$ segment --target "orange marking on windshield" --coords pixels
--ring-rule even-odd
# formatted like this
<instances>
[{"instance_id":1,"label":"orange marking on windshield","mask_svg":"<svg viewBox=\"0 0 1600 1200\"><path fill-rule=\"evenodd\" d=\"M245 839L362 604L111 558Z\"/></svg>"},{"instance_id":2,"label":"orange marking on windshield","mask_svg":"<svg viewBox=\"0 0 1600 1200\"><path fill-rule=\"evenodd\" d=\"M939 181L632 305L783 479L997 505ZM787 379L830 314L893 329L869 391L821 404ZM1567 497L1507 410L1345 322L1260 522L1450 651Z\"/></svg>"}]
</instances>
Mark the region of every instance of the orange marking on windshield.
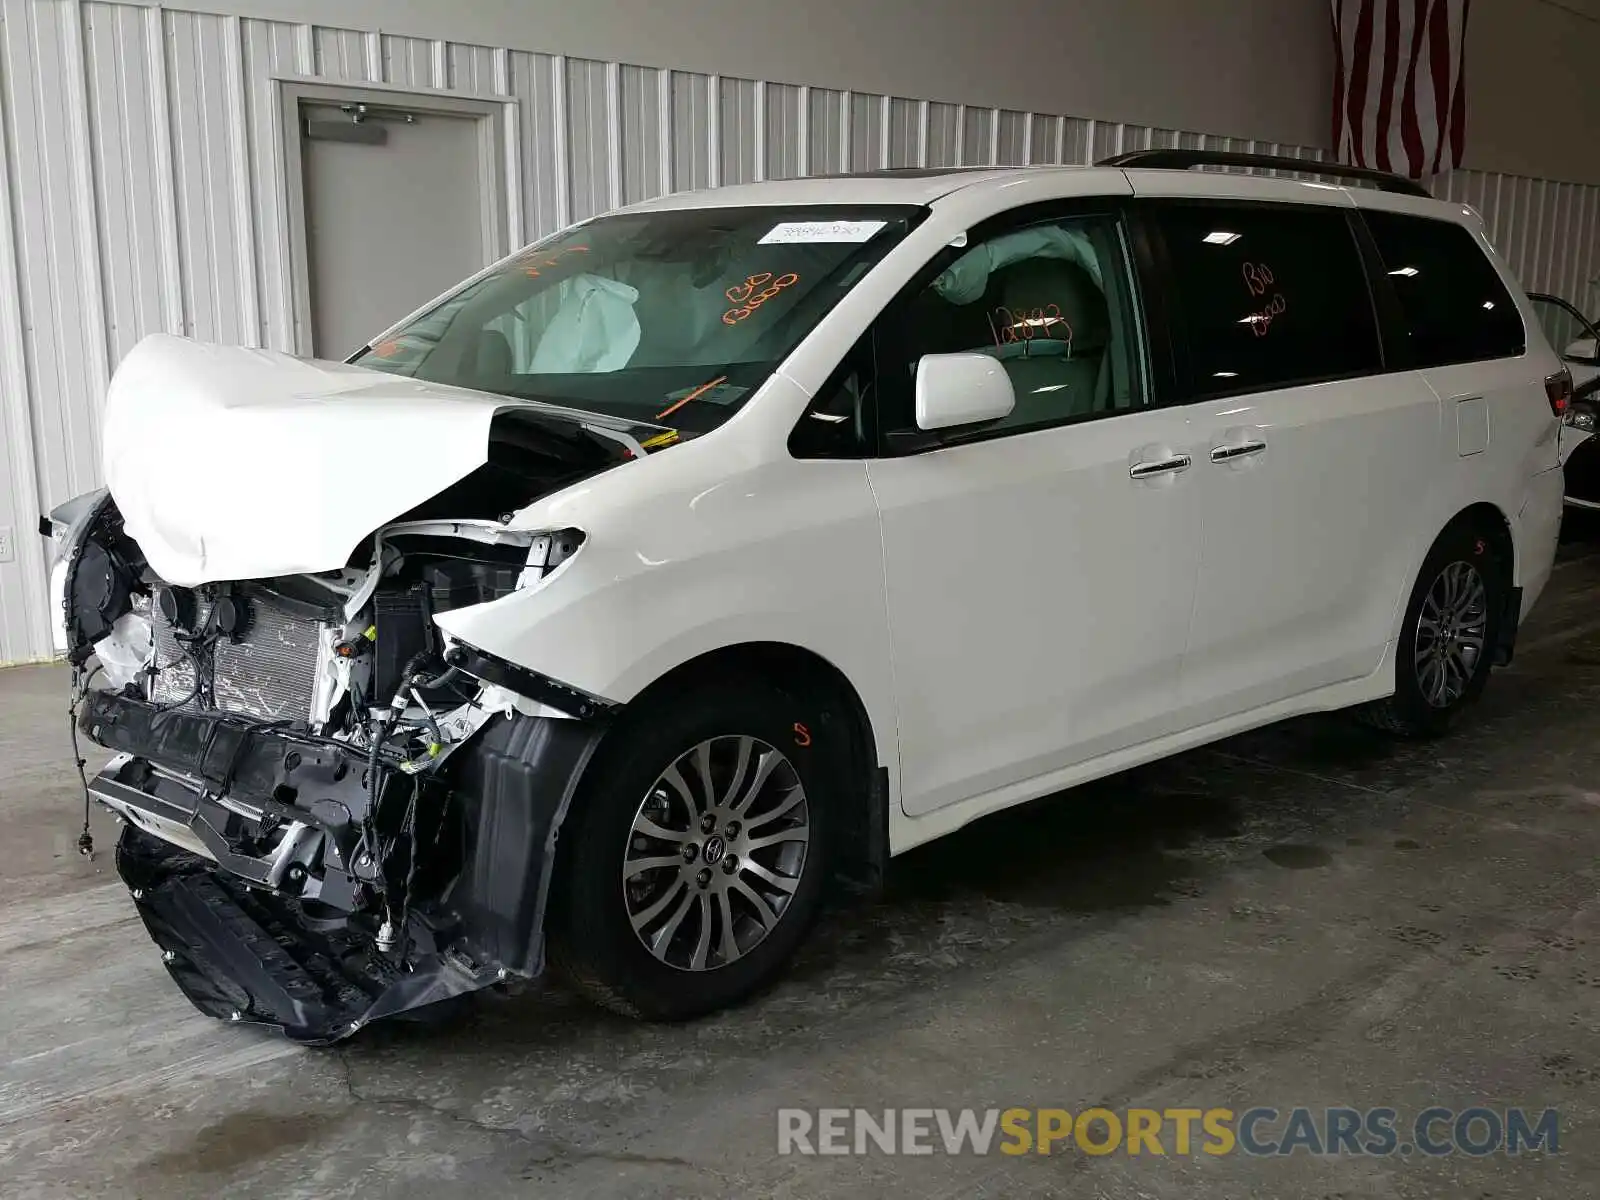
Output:
<instances>
[{"instance_id":1,"label":"orange marking on windshield","mask_svg":"<svg viewBox=\"0 0 1600 1200\"><path fill-rule=\"evenodd\" d=\"M731 326L749 317L765 302L779 294L782 290L799 282L799 277L796 273L790 272L773 279L771 273L761 273L750 276L742 283L726 289L725 296L736 306L725 312L722 318L723 323Z\"/></svg>"},{"instance_id":2,"label":"orange marking on windshield","mask_svg":"<svg viewBox=\"0 0 1600 1200\"><path fill-rule=\"evenodd\" d=\"M524 273L530 277L536 278L541 275L541 268L549 269L560 265L560 260L567 255L578 253L587 253L590 248L586 246L572 246L564 249L552 255L546 256L535 260L535 265L531 265L524 268Z\"/></svg>"},{"instance_id":3,"label":"orange marking on windshield","mask_svg":"<svg viewBox=\"0 0 1600 1200\"><path fill-rule=\"evenodd\" d=\"M392 357L401 350L401 343L397 340L387 340L373 347L373 352L377 357L384 358Z\"/></svg>"},{"instance_id":4,"label":"orange marking on windshield","mask_svg":"<svg viewBox=\"0 0 1600 1200\"><path fill-rule=\"evenodd\" d=\"M726 381L726 376L722 376L706 383L695 389L675 402L666 409L657 414L656 420L664 419L682 407Z\"/></svg>"}]
</instances>

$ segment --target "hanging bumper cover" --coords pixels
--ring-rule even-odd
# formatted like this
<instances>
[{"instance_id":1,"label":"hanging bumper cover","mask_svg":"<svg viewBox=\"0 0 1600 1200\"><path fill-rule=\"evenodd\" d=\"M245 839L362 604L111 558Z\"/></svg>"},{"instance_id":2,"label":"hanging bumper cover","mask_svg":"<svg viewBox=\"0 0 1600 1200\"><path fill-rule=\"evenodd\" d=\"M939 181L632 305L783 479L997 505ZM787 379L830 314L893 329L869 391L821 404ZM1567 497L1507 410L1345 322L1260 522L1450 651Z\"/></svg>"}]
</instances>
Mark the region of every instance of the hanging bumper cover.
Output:
<instances>
[{"instance_id":1,"label":"hanging bumper cover","mask_svg":"<svg viewBox=\"0 0 1600 1200\"><path fill-rule=\"evenodd\" d=\"M359 748L293 728L223 713L167 710L131 695L92 691L80 709L80 729L118 757L89 783L92 796L126 820L115 862L173 979L200 1010L220 1019L271 1026L295 1041L331 1044L379 1018L412 1012L511 978L535 978L544 968L543 922L559 826L604 728L601 722L499 715L454 754L439 775L414 775L384 761L372 766ZM384 927L403 894L402 921Z\"/></svg>"}]
</instances>

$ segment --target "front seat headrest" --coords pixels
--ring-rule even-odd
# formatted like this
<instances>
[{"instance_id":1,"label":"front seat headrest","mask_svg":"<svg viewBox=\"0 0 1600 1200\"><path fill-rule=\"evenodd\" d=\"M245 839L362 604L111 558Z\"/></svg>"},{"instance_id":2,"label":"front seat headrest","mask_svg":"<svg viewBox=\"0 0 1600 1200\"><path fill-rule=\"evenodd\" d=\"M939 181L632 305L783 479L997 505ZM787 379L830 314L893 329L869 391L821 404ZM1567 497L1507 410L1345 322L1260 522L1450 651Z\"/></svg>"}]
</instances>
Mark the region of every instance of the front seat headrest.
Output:
<instances>
[{"instance_id":1,"label":"front seat headrest","mask_svg":"<svg viewBox=\"0 0 1600 1200\"><path fill-rule=\"evenodd\" d=\"M478 335L475 346L476 358L474 370L475 378L486 381L502 381L514 374L514 358L510 343L504 333L497 329L484 329Z\"/></svg>"},{"instance_id":2,"label":"front seat headrest","mask_svg":"<svg viewBox=\"0 0 1600 1200\"><path fill-rule=\"evenodd\" d=\"M1066 260L1038 257L1019 262L999 272L999 303L992 316L1002 353L1020 342L1030 342L1028 353L1069 353L1073 356L1102 352L1110 340L1109 313L1103 293L1084 269Z\"/></svg>"}]
</instances>

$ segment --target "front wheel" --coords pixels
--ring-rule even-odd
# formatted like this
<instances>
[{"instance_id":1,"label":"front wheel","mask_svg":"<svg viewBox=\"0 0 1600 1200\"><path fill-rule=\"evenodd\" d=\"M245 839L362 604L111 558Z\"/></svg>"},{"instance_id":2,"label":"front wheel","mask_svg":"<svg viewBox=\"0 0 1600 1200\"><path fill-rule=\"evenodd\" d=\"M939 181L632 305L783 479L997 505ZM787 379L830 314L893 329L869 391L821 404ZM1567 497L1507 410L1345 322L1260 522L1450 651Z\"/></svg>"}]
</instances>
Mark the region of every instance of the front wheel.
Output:
<instances>
[{"instance_id":1,"label":"front wheel","mask_svg":"<svg viewBox=\"0 0 1600 1200\"><path fill-rule=\"evenodd\" d=\"M1438 736L1446 731L1462 709L1477 699L1486 685L1509 594L1509 565L1499 560L1492 540L1483 532L1464 525L1444 532L1431 550L1416 581L1406 611L1397 650L1395 694L1368 707L1365 714L1370 724L1409 736Z\"/></svg>"},{"instance_id":2,"label":"front wheel","mask_svg":"<svg viewBox=\"0 0 1600 1200\"><path fill-rule=\"evenodd\" d=\"M551 955L558 972L591 998L626 1015L656 1020L681 1020L734 1004L776 979L820 908L827 863L828 807L837 790L833 756L805 703L753 680L705 686L635 714L601 744L593 776L574 799L561 840L561 861L551 902Z\"/></svg>"}]
</instances>

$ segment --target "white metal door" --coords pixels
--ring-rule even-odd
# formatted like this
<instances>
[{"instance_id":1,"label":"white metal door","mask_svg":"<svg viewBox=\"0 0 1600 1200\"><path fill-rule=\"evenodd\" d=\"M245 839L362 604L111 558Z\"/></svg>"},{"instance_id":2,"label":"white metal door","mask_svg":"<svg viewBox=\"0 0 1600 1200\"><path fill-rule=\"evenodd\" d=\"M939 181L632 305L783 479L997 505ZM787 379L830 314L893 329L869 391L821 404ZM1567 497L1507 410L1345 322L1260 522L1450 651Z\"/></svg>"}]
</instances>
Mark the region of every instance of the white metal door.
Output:
<instances>
[{"instance_id":1,"label":"white metal door","mask_svg":"<svg viewBox=\"0 0 1600 1200\"><path fill-rule=\"evenodd\" d=\"M486 264L493 255L485 237L480 118L394 109L370 109L358 123L346 104L301 103L301 153L314 355L325 358L345 358L394 322Z\"/></svg>"},{"instance_id":2,"label":"white metal door","mask_svg":"<svg viewBox=\"0 0 1600 1200\"><path fill-rule=\"evenodd\" d=\"M1242 202L1229 198L1168 195L1143 209L1164 248L1165 277L1158 281L1171 307L1179 393L1194 400L1187 409L1195 431L1195 500L1203 515L1204 537L1183 680L1182 726L1196 727L1373 672L1382 660L1401 592L1415 576L1415 539L1439 465L1439 400L1417 374L1389 367L1349 202L1303 204L1306 194L1294 188L1280 192L1289 203ZM1266 196L1282 185L1249 181ZM1151 192L1178 185L1156 179ZM1223 176L1203 183L1221 189Z\"/></svg>"},{"instance_id":3,"label":"white metal door","mask_svg":"<svg viewBox=\"0 0 1600 1200\"><path fill-rule=\"evenodd\" d=\"M1184 669L1185 725L1198 725L1372 672L1380 661L1392 627L1397 597L1415 576L1415 532L1440 455L1439 401L1416 373L1397 373L1200 403L1189 409L1196 437L1196 498L1204 513L1205 533L1190 643Z\"/></svg>"},{"instance_id":4,"label":"white metal door","mask_svg":"<svg viewBox=\"0 0 1600 1200\"><path fill-rule=\"evenodd\" d=\"M888 611L899 711L903 808L914 816L1162 735L1172 727L1196 574L1201 530L1193 466L1187 465L1188 425L1184 411L1157 409L869 463L869 477L882 512Z\"/></svg>"}]
</instances>

